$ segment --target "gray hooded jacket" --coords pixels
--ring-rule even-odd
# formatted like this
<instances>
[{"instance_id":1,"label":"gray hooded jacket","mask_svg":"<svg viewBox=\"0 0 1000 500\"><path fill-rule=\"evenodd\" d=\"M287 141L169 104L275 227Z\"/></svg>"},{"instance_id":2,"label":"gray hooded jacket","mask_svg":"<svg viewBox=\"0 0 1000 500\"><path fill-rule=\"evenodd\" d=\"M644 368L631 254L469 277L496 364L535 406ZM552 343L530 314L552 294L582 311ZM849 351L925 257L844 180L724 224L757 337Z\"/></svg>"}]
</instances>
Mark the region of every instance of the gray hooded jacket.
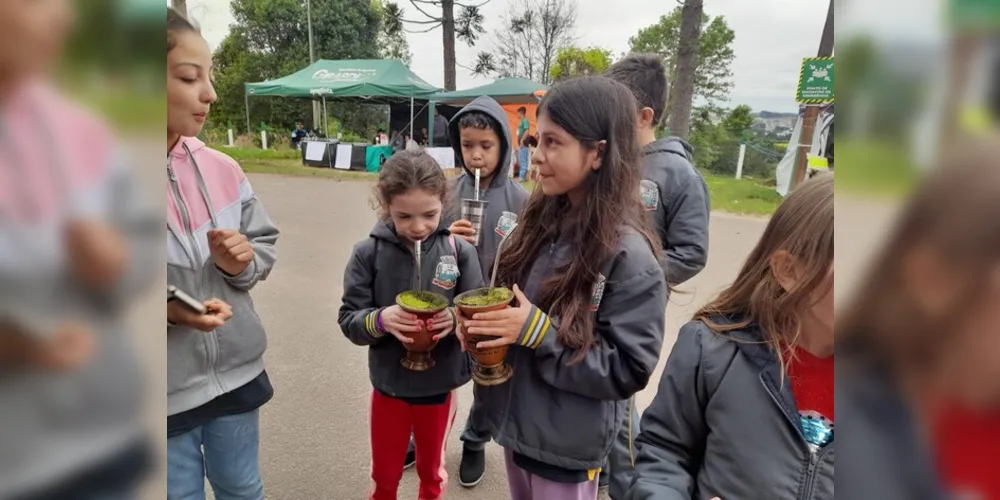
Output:
<instances>
[{"instance_id":1,"label":"gray hooded jacket","mask_svg":"<svg viewBox=\"0 0 1000 500\"><path fill-rule=\"evenodd\" d=\"M431 353L436 364L429 370L418 372L403 367L400 362L406 352L404 346L391 334L377 328L377 318L382 309L394 305L396 294L417 287L414 255L398 237L391 222L377 222L368 238L356 244L344 274L344 290L338 323L344 335L354 344L369 347L368 363L371 382L376 389L390 396L405 398L429 397L446 393L468 382L471 377L470 358L462 350L454 334L443 338ZM474 248L461 238L451 238L447 228L442 226L423 242L422 284L424 289L443 295L450 300L460 293L484 286Z\"/></svg>"},{"instance_id":2,"label":"gray hooded jacket","mask_svg":"<svg viewBox=\"0 0 1000 500\"><path fill-rule=\"evenodd\" d=\"M534 306L519 341L510 347L505 361L514 368L514 377L507 383L493 387L475 386L475 394L487 409L491 433L501 446L532 459L568 470L589 470L601 467L610 450L627 410L626 400L646 386L658 361L664 335L666 288L660 267L647 241L632 228L623 228L618 250L602 268L600 280L595 284L591 308L595 313L595 343L580 361L571 363L578 350L563 346L557 337L559 318L550 317ZM541 284L555 269L566 264L573 254L570 246L556 241L535 259L523 291L529 300L538 296Z\"/></svg>"},{"instance_id":3,"label":"gray hooded jacket","mask_svg":"<svg viewBox=\"0 0 1000 500\"><path fill-rule=\"evenodd\" d=\"M276 245L279 233L239 166L226 155L206 147L196 138L182 138L170 154L168 162L167 211L167 271L168 283L200 300L219 298L232 306L233 316L221 327L209 333L181 325L167 325L168 366L168 416L196 408L251 381L264 370L263 356L267 343L265 330L255 310L249 291L268 276L277 258ZM229 276L216 266L210 252L207 233L212 228L237 229L248 238L254 250L254 258L243 272L235 276Z\"/></svg>"},{"instance_id":4,"label":"gray hooded jacket","mask_svg":"<svg viewBox=\"0 0 1000 500\"><path fill-rule=\"evenodd\" d=\"M782 385L778 360L755 328L727 333L728 338L715 333L700 321L692 321L682 328L664 369L654 401L643 414L640 434L636 440L637 453L633 483L626 500L667 500L764 498L778 500L834 500L834 441L831 433L828 443L821 446L808 443L787 379Z\"/></svg>"},{"instance_id":5,"label":"gray hooded jacket","mask_svg":"<svg viewBox=\"0 0 1000 500\"><path fill-rule=\"evenodd\" d=\"M453 196L449 224L460 217L461 199L474 198L475 184L475 174L465 166L462 157L459 122L462 116L473 111L483 112L494 121L494 130L500 138L501 151L499 164L489 186L481 187L481 199L488 201L479 242L477 249L481 268L487 281L491 271L500 240L516 221L529 196L528 191L509 176L511 164L511 136L505 110L491 97L482 96L466 106L454 116L449 125L452 146L463 168L463 173L453 180L452 190Z\"/></svg>"},{"instance_id":6,"label":"gray hooded jacket","mask_svg":"<svg viewBox=\"0 0 1000 500\"><path fill-rule=\"evenodd\" d=\"M692 147L680 138L671 137L655 141L643 147L643 179L641 183L641 191L644 208L651 212L665 252L663 263L668 283L672 285L680 284L694 277L704 268L708 258L710 199L705 181L692 164Z\"/></svg>"}]
</instances>

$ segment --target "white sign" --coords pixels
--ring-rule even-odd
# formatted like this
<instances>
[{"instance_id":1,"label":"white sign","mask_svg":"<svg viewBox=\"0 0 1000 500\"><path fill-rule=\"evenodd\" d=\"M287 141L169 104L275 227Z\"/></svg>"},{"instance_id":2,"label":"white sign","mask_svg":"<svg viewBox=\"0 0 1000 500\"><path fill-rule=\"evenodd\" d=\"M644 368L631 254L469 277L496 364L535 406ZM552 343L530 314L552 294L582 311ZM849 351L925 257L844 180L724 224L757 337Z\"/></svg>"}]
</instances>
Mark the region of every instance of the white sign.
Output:
<instances>
[{"instance_id":1,"label":"white sign","mask_svg":"<svg viewBox=\"0 0 1000 500\"><path fill-rule=\"evenodd\" d=\"M424 149L428 154L434 158L442 169L451 169L455 168L455 153L452 148L442 147L428 147Z\"/></svg>"},{"instance_id":2,"label":"white sign","mask_svg":"<svg viewBox=\"0 0 1000 500\"><path fill-rule=\"evenodd\" d=\"M334 168L345 170L349 170L350 168L352 149L352 145L348 144L338 144L337 147Z\"/></svg>"},{"instance_id":3,"label":"white sign","mask_svg":"<svg viewBox=\"0 0 1000 500\"><path fill-rule=\"evenodd\" d=\"M325 153L327 142L309 141L306 143L305 160L310 161L321 162Z\"/></svg>"}]
</instances>

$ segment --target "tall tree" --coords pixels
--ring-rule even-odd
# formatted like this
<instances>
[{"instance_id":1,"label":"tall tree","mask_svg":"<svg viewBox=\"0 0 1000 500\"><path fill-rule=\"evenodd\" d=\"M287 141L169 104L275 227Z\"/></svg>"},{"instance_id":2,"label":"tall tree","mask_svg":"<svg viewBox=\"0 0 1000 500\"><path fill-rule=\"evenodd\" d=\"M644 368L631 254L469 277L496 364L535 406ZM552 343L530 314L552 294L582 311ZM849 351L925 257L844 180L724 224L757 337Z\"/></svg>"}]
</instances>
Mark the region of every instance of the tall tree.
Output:
<instances>
[{"instance_id":1,"label":"tall tree","mask_svg":"<svg viewBox=\"0 0 1000 500\"><path fill-rule=\"evenodd\" d=\"M422 18L418 19L407 18L405 12L395 3L389 3L386 10L393 12L397 23L401 25L412 25L416 27L407 31L411 33L425 33L438 28L442 29L445 89L456 90L456 59L455 48L456 38L473 47L485 30L483 26L484 18L479 8L490 1L485 0L477 4L468 4L455 0L408 0ZM455 6L462 9L459 15L455 17Z\"/></svg>"},{"instance_id":2,"label":"tall tree","mask_svg":"<svg viewBox=\"0 0 1000 500\"><path fill-rule=\"evenodd\" d=\"M232 0L230 5L234 20L229 33L213 54L218 99L211 115L214 122L221 123L231 120L237 124L245 124L243 83L267 80L287 75L309 65L309 48L303 41L307 39L305 0ZM380 16L370 0L311 0L315 52L318 59L372 59L381 57L378 41L382 29ZM303 99L258 97L249 100L254 122L264 121L274 127L290 127L311 114L310 101ZM373 112L359 104L336 104L335 114L349 130L365 134L384 113Z\"/></svg>"},{"instance_id":3,"label":"tall tree","mask_svg":"<svg viewBox=\"0 0 1000 500\"><path fill-rule=\"evenodd\" d=\"M736 35L722 16L712 17L702 14L702 29L697 42L697 62L694 74L694 85L693 96L710 105L715 105L727 99L732 86L731 64L734 58L732 45ZM664 59L665 65L671 73L670 78L672 88L665 118L672 114L674 98L678 95L676 66L681 38L682 8L678 7L668 14L660 17L657 23L642 29L629 40L630 52L646 52L660 54Z\"/></svg>"},{"instance_id":4,"label":"tall tree","mask_svg":"<svg viewBox=\"0 0 1000 500\"><path fill-rule=\"evenodd\" d=\"M565 47L558 50L555 62L550 72L552 82L557 82L580 76L602 74L611 64L611 51L598 47L591 47L583 49L576 47Z\"/></svg>"},{"instance_id":5,"label":"tall tree","mask_svg":"<svg viewBox=\"0 0 1000 500\"><path fill-rule=\"evenodd\" d=\"M695 72L698 65L698 50L703 14L703 0L685 0L681 14L681 26L675 70L675 76L676 85L673 90L674 98L668 126L672 134L682 138L687 138L689 132L694 92Z\"/></svg>"},{"instance_id":6,"label":"tall tree","mask_svg":"<svg viewBox=\"0 0 1000 500\"><path fill-rule=\"evenodd\" d=\"M750 129L755 121L751 107L747 105L738 105L728 112L722 122L722 126L728 133L732 137L737 137L741 136L743 132Z\"/></svg>"},{"instance_id":7,"label":"tall tree","mask_svg":"<svg viewBox=\"0 0 1000 500\"><path fill-rule=\"evenodd\" d=\"M402 60L408 67L413 59L401 20L401 13L397 4L383 4L382 0L373 0L373 6L380 15L381 23L381 30L378 44L381 48L382 58Z\"/></svg>"},{"instance_id":8,"label":"tall tree","mask_svg":"<svg viewBox=\"0 0 1000 500\"><path fill-rule=\"evenodd\" d=\"M484 76L489 75L505 77L522 77L548 84L552 79L551 71L559 50L572 45L574 38L573 34L577 16L577 0L516 0L509 5L501 27L494 32L494 47L492 52L480 52L473 73Z\"/></svg>"}]
</instances>

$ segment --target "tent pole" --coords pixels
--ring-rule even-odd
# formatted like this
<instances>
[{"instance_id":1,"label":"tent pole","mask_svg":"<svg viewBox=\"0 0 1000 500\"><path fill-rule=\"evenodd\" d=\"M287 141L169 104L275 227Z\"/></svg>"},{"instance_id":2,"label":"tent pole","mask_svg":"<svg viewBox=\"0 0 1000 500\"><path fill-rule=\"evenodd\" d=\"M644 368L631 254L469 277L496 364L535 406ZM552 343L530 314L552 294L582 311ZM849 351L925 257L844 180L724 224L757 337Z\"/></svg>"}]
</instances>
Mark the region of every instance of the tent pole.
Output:
<instances>
[{"instance_id":1,"label":"tent pole","mask_svg":"<svg viewBox=\"0 0 1000 500\"><path fill-rule=\"evenodd\" d=\"M412 95L411 94L410 107L410 132L409 136L411 140L414 138L413 128L414 114L414 99Z\"/></svg>"},{"instance_id":2,"label":"tent pole","mask_svg":"<svg viewBox=\"0 0 1000 500\"><path fill-rule=\"evenodd\" d=\"M323 132L326 136L329 132L328 122L327 104L324 96L322 99L323 112L322 116L323 122Z\"/></svg>"},{"instance_id":3,"label":"tent pole","mask_svg":"<svg viewBox=\"0 0 1000 500\"><path fill-rule=\"evenodd\" d=\"M250 124L249 103L248 95L245 91L245 102L246 122L247 126L248 134L251 134L252 132Z\"/></svg>"}]
</instances>

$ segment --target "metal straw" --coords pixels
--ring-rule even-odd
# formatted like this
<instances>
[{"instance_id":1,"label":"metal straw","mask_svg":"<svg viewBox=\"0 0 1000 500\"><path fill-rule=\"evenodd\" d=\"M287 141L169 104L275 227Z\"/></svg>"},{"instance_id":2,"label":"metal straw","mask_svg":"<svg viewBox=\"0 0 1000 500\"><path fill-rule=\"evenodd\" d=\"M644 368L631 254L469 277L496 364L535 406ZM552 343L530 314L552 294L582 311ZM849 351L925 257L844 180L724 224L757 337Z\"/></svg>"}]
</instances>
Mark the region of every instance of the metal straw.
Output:
<instances>
[{"instance_id":1,"label":"metal straw","mask_svg":"<svg viewBox=\"0 0 1000 500\"><path fill-rule=\"evenodd\" d=\"M511 227L502 238L498 246L497 254L496 254L489 288L491 289L494 287L501 253L503 247L509 236L514 232L518 225L516 222Z\"/></svg>"},{"instance_id":2,"label":"metal straw","mask_svg":"<svg viewBox=\"0 0 1000 500\"><path fill-rule=\"evenodd\" d=\"M480 194L480 187L481 169L477 168L475 171L475 185L474 200L479 202Z\"/></svg>"},{"instance_id":3,"label":"metal straw","mask_svg":"<svg viewBox=\"0 0 1000 500\"><path fill-rule=\"evenodd\" d=\"M422 252L422 248L421 241L415 241L414 250L416 264L417 282L417 291L422 291L422 274L421 270Z\"/></svg>"}]
</instances>

